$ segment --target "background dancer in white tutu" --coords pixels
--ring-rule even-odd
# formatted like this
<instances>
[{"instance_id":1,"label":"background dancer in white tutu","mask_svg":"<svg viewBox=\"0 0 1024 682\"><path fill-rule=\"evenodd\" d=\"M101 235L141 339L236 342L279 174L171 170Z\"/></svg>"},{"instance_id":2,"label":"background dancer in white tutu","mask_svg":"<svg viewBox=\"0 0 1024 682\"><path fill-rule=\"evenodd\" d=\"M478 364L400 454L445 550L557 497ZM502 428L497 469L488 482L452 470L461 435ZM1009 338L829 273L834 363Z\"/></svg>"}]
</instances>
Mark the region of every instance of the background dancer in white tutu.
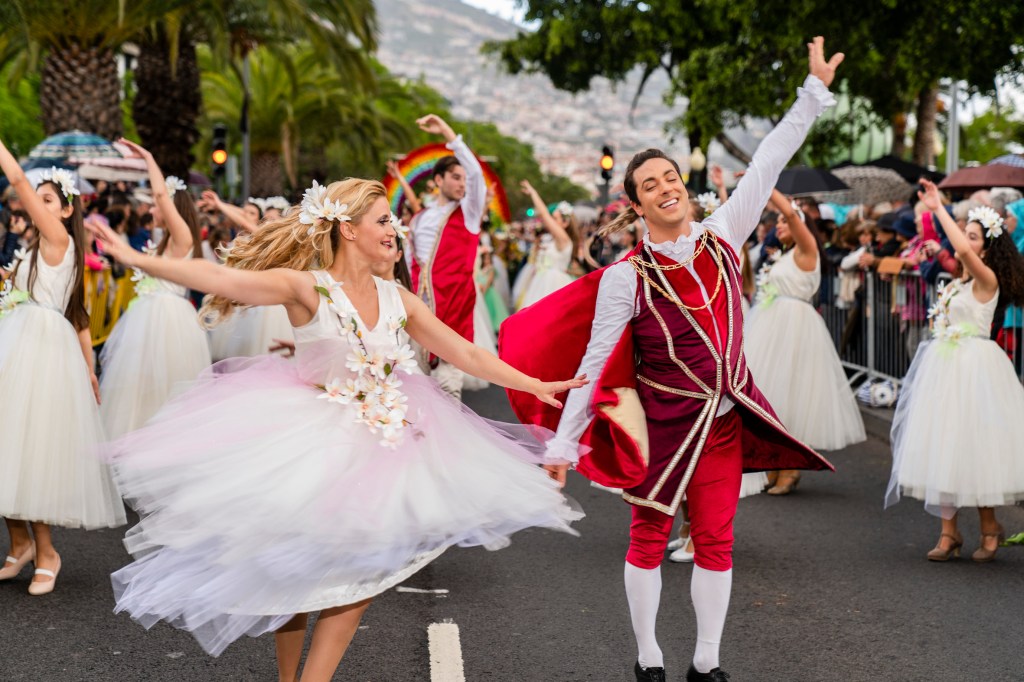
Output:
<instances>
[{"instance_id":1,"label":"background dancer in white tutu","mask_svg":"<svg viewBox=\"0 0 1024 682\"><path fill-rule=\"evenodd\" d=\"M236 310L226 319L217 320L214 328L209 331L209 343L212 360L217 361L233 357L249 357L267 353L278 347L278 340L290 343L294 340L287 314L282 306L246 307ZM264 199L250 197L242 208L224 201L212 190L205 190L199 202L200 208L221 213L239 229L235 240L246 240L259 229L260 223L280 218L289 206L284 197L277 196Z\"/></svg>"},{"instance_id":2,"label":"background dancer in white tutu","mask_svg":"<svg viewBox=\"0 0 1024 682\"><path fill-rule=\"evenodd\" d=\"M353 179L308 189L302 210L264 228L231 252L227 269L207 262L152 258L127 249L107 227L91 228L115 256L154 275L214 293L209 307L224 311L238 301L253 305L285 305L296 331L297 350L295 362L272 356L219 363L188 392L170 402L146 427L113 444L110 453L125 494L142 516L125 543L138 560L113 575L118 611L127 611L147 628L162 619L192 632L207 651L217 654L239 636L276 631L280 679L296 680L309 611L320 611L301 679L328 680L333 674L371 597L396 585L453 545L501 548L515 531L536 525L571 532L568 523L578 517L541 467L545 450L537 429L485 421L417 371L405 332L462 371L532 394L550 405L560 405L553 395L586 384L585 378L545 383L516 371L443 325L417 296L371 275L372 265L392 258L396 234L382 183Z\"/></svg>"},{"instance_id":3,"label":"background dancer in white tutu","mask_svg":"<svg viewBox=\"0 0 1024 682\"><path fill-rule=\"evenodd\" d=\"M864 424L827 327L812 303L821 281L820 259L817 241L799 212L781 192L774 190L770 201L779 212L776 233L784 252L762 268L755 304L745 324L747 337L746 352L747 362L762 391L777 411L780 419L794 437L818 450L835 450L866 440ZM781 496L792 492L799 481L799 470L779 471L777 482L767 493Z\"/></svg>"},{"instance_id":4,"label":"background dancer in white tutu","mask_svg":"<svg viewBox=\"0 0 1024 682\"><path fill-rule=\"evenodd\" d=\"M1024 263L1000 217L991 207L972 209L964 229L946 212L935 184L923 179L924 192L918 192L927 209L937 215L962 267L962 278L949 282L930 311L933 339L919 345L898 403L892 429L893 469L886 497L886 507L898 501L901 493L924 501L926 510L943 518L939 543L926 557L941 562L958 555L963 542L957 522L959 508L978 507L981 539L972 559L981 563L993 560L1004 533L992 508L1024 500L1024 390L1007 355L990 337L993 318L1003 315L1007 306L1024 304Z\"/></svg>"},{"instance_id":5,"label":"background dancer in white tutu","mask_svg":"<svg viewBox=\"0 0 1024 682\"><path fill-rule=\"evenodd\" d=\"M50 525L91 528L120 526L125 522L124 508L106 467L93 455L103 436L97 404L99 400L83 285L85 235L81 202L71 173L53 168L34 190L14 157L0 141L0 166L22 201L39 236L28 251L15 253L15 260L4 269L5 282L0 297L0 393L5 397L0 416L4 445L0 450L0 516L4 516L12 545L0 572L0 581L15 578L33 560L36 569L29 594L40 595L53 591L62 562L51 539Z\"/></svg>"},{"instance_id":6,"label":"background dancer in white tutu","mask_svg":"<svg viewBox=\"0 0 1024 682\"><path fill-rule=\"evenodd\" d=\"M176 384L194 380L211 362L209 343L184 286L135 273L136 298L118 321L100 356L102 371L101 391L104 398L101 413L108 438L116 438L143 425L168 399ZM201 240L197 210L184 182L172 176L165 179L151 153L134 143L122 138L121 142L146 162L154 201L153 212L156 223L164 228L160 244L156 246L156 255L168 259L202 259Z\"/></svg>"},{"instance_id":7,"label":"background dancer in white tutu","mask_svg":"<svg viewBox=\"0 0 1024 682\"><path fill-rule=\"evenodd\" d=\"M530 198L544 231L533 244L531 258L533 270L518 302L518 310L531 305L553 292L572 282L573 278L568 271L579 244L579 229L570 203L560 202L553 215L543 200L529 182L525 180L520 183L523 193Z\"/></svg>"}]
</instances>

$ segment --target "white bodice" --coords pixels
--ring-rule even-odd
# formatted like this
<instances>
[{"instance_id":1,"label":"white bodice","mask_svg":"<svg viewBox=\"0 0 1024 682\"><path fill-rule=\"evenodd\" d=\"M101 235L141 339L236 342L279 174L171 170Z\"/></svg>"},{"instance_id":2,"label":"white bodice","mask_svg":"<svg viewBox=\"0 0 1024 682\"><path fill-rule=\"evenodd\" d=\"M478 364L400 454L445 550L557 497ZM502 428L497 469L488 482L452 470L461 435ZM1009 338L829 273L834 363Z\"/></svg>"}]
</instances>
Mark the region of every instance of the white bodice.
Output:
<instances>
[{"instance_id":1,"label":"white bodice","mask_svg":"<svg viewBox=\"0 0 1024 682\"><path fill-rule=\"evenodd\" d=\"M965 284L959 280L955 280L946 286L958 288L957 293L950 298L948 309L948 320L951 325L959 325L964 324L974 329L978 335L987 338L992 324L999 297L998 288L992 299L986 303L980 303L973 294L974 279Z\"/></svg>"},{"instance_id":2,"label":"white bodice","mask_svg":"<svg viewBox=\"0 0 1024 682\"><path fill-rule=\"evenodd\" d=\"M342 329L346 321L335 309L340 310L346 317L353 316L362 335L362 340L368 352L391 350L409 342L409 338L403 327L406 313L397 285L374 276L379 305L379 316L375 326L371 329L364 324L355 308L345 295L340 286L326 271L312 271L317 286L329 291L334 303L333 307L327 297L321 294L319 307L312 320L303 326L294 328L297 357L313 344L325 340L341 340L348 347L348 334Z\"/></svg>"},{"instance_id":3,"label":"white bodice","mask_svg":"<svg viewBox=\"0 0 1024 682\"><path fill-rule=\"evenodd\" d=\"M820 261L817 257L815 269L809 272L801 270L795 262L795 250L789 250L780 257L771 267L768 273L767 282L775 287L775 295L798 299L810 303L820 286L821 279L820 268Z\"/></svg>"},{"instance_id":4,"label":"white bodice","mask_svg":"<svg viewBox=\"0 0 1024 682\"><path fill-rule=\"evenodd\" d=\"M33 301L38 304L64 313L73 291L75 275L75 243L70 239L67 249L60 263L56 266L49 266L40 253L37 258L35 270L35 277L30 293ZM18 268L14 284L15 288L24 291L28 291L32 255L28 254Z\"/></svg>"},{"instance_id":5,"label":"white bodice","mask_svg":"<svg viewBox=\"0 0 1024 682\"><path fill-rule=\"evenodd\" d=\"M535 264L537 271L541 271L549 269L553 269L557 271L568 271L573 254L572 241L562 250L558 249L553 238L549 235L544 235L538 245L539 252Z\"/></svg>"}]
</instances>

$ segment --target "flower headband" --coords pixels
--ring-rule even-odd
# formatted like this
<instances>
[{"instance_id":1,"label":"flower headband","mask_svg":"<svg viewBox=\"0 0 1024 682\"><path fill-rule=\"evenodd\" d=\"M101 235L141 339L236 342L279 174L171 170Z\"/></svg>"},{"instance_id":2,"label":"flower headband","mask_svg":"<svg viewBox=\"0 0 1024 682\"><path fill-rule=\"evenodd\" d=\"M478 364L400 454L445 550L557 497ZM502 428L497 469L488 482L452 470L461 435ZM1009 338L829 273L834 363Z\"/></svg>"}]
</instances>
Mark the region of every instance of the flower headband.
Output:
<instances>
[{"instance_id":1,"label":"flower headband","mask_svg":"<svg viewBox=\"0 0 1024 682\"><path fill-rule=\"evenodd\" d=\"M262 198L249 197L246 202L252 204L259 208L261 214L265 212L267 208L267 200Z\"/></svg>"},{"instance_id":2,"label":"flower headband","mask_svg":"<svg viewBox=\"0 0 1024 682\"><path fill-rule=\"evenodd\" d=\"M58 185L68 202L70 203L73 195L77 195L81 194L76 185L73 174L66 169L54 167L42 173L40 182L52 182Z\"/></svg>"},{"instance_id":3,"label":"flower headband","mask_svg":"<svg viewBox=\"0 0 1024 682\"><path fill-rule=\"evenodd\" d=\"M705 217L709 216L721 206L720 202L717 196L712 192L707 192L697 195L696 200L704 210Z\"/></svg>"},{"instance_id":4,"label":"flower headband","mask_svg":"<svg viewBox=\"0 0 1024 682\"><path fill-rule=\"evenodd\" d=\"M277 209L283 213L289 209L291 205L289 201L284 196L274 196L262 200L263 204L263 210L272 209Z\"/></svg>"},{"instance_id":5,"label":"flower headband","mask_svg":"<svg viewBox=\"0 0 1024 682\"><path fill-rule=\"evenodd\" d=\"M1004 219L992 208L987 206L981 206L971 210L968 215L968 223L973 222L979 223L985 230L986 238L991 239L998 238L1003 232Z\"/></svg>"},{"instance_id":6,"label":"flower headband","mask_svg":"<svg viewBox=\"0 0 1024 682\"><path fill-rule=\"evenodd\" d=\"M177 191L183 191L187 189L186 183L178 177L172 175L166 177L165 180L166 189L169 197L173 199Z\"/></svg>"},{"instance_id":7,"label":"flower headband","mask_svg":"<svg viewBox=\"0 0 1024 682\"><path fill-rule=\"evenodd\" d=\"M404 241L408 239L410 228L402 222L397 214L391 213L391 225L401 239Z\"/></svg>"},{"instance_id":8,"label":"flower headband","mask_svg":"<svg viewBox=\"0 0 1024 682\"><path fill-rule=\"evenodd\" d=\"M566 217L573 215L574 209L573 205L566 201L562 201L556 205L555 211L561 214Z\"/></svg>"},{"instance_id":9,"label":"flower headband","mask_svg":"<svg viewBox=\"0 0 1024 682\"><path fill-rule=\"evenodd\" d=\"M336 221L347 222L353 219L345 213L349 207L345 204L333 201L327 197L327 187L318 184L314 179L312 186L304 192L299 218L300 223L310 226L306 233L311 236L315 233L316 227L321 221L332 222Z\"/></svg>"}]
</instances>

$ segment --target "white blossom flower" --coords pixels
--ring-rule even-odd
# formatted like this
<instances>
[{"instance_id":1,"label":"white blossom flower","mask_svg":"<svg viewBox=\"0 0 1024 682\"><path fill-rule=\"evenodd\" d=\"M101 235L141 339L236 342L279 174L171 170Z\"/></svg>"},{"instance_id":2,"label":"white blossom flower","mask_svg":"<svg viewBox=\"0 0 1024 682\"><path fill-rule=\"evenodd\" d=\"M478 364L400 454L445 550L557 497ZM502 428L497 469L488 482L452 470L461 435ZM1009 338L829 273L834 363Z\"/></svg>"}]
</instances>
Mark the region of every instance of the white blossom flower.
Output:
<instances>
[{"instance_id":1,"label":"white blossom flower","mask_svg":"<svg viewBox=\"0 0 1024 682\"><path fill-rule=\"evenodd\" d=\"M323 207L321 211L321 216L324 220L331 221L338 221L347 222L353 219L345 213L348 211L348 205L328 199L323 202Z\"/></svg>"},{"instance_id":2,"label":"white blossom flower","mask_svg":"<svg viewBox=\"0 0 1024 682\"><path fill-rule=\"evenodd\" d=\"M721 204L717 195L713 192L706 192L697 195L696 200L703 209L705 217L710 216L713 212L719 208Z\"/></svg>"},{"instance_id":3,"label":"white blossom flower","mask_svg":"<svg viewBox=\"0 0 1024 682\"><path fill-rule=\"evenodd\" d=\"M416 366L415 358L416 354L409 344L405 343L394 350L391 356L394 362L395 368L409 372L413 371Z\"/></svg>"},{"instance_id":4,"label":"white blossom flower","mask_svg":"<svg viewBox=\"0 0 1024 682\"><path fill-rule=\"evenodd\" d=\"M392 212L390 220L392 226L398 236L405 240L407 240L410 228L402 222L398 215Z\"/></svg>"},{"instance_id":5,"label":"white blossom flower","mask_svg":"<svg viewBox=\"0 0 1024 682\"><path fill-rule=\"evenodd\" d=\"M555 211L561 214L567 218L573 215L574 211L573 205L568 202L563 200L556 205Z\"/></svg>"},{"instance_id":6,"label":"white blossom flower","mask_svg":"<svg viewBox=\"0 0 1024 682\"><path fill-rule=\"evenodd\" d=\"M69 170L55 167L51 167L51 169L42 173L40 177L42 182L55 182L59 187L69 203L74 195L79 195L80 192L76 185L74 174Z\"/></svg>"},{"instance_id":7,"label":"white blossom flower","mask_svg":"<svg viewBox=\"0 0 1024 682\"><path fill-rule=\"evenodd\" d=\"M360 349L356 349L347 353L346 360L346 368L356 373L360 373L370 368L369 356Z\"/></svg>"},{"instance_id":8,"label":"white blossom flower","mask_svg":"<svg viewBox=\"0 0 1024 682\"><path fill-rule=\"evenodd\" d=\"M291 205L285 197L277 195L262 200L263 202L263 211L270 209L275 209L279 210L283 213L289 209Z\"/></svg>"},{"instance_id":9,"label":"white blossom flower","mask_svg":"<svg viewBox=\"0 0 1024 682\"><path fill-rule=\"evenodd\" d=\"M985 230L985 237L991 239L998 238L1003 232L1004 219L992 207L986 206L980 206L971 210L968 215L968 223L973 222L979 223Z\"/></svg>"},{"instance_id":10,"label":"white blossom flower","mask_svg":"<svg viewBox=\"0 0 1024 682\"><path fill-rule=\"evenodd\" d=\"M329 402L333 402L342 403L343 393L345 386L339 378L335 378L329 382L324 386L324 392L316 397L319 399L325 399Z\"/></svg>"},{"instance_id":11,"label":"white blossom flower","mask_svg":"<svg viewBox=\"0 0 1024 682\"><path fill-rule=\"evenodd\" d=\"M172 199L177 192L187 190L187 184L181 179L175 176L171 175L165 178L165 184L168 196Z\"/></svg>"}]
</instances>

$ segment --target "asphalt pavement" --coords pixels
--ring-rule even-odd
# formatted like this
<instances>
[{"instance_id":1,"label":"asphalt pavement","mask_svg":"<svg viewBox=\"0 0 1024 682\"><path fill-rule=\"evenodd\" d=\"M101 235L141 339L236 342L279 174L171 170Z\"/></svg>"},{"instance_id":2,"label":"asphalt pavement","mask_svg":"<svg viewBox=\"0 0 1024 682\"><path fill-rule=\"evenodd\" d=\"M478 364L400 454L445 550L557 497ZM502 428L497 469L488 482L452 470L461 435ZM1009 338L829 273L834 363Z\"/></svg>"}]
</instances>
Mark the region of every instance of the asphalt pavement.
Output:
<instances>
[{"instance_id":1,"label":"asphalt pavement","mask_svg":"<svg viewBox=\"0 0 1024 682\"><path fill-rule=\"evenodd\" d=\"M734 591L722 649L722 664L733 682L787 680L896 681L1024 680L1024 547L1003 548L993 564L978 565L965 558L938 565L923 558L939 537L939 523L911 499L885 512L881 504L892 460L879 428L868 442L831 455L838 472L806 474L797 493L781 499L760 495L740 501L736 527ZM452 549L404 584L407 590L387 592L372 605L335 679L356 682L449 682L455 629L446 625L447 646L436 646L433 681L428 627L436 623L456 625L465 680L503 682L628 682L636 654L621 580L630 512L625 502L572 474L567 492L588 514L577 526L580 538L536 529L521 533L503 550ZM276 680L272 637L239 640L217 659L207 656L187 634L160 623L148 632L124 615L114 615L108 575L128 561L120 542L124 529L86 532L57 529L54 536L64 565L54 594L33 598L26 593L30 573L0 585L0 680L41 682L74 681L150 682ZM659 634L670 681L683 680L696 636L689 594L690 565L665 564ZM493 388L467 397L467 403L486 417L512 419L502 391ZM967 510L961 523L967 556L978 543L977 514ZM1010 533L1024 530L1024 508L1002 508L997 514Z\"/></svg>"}]
</instances>

